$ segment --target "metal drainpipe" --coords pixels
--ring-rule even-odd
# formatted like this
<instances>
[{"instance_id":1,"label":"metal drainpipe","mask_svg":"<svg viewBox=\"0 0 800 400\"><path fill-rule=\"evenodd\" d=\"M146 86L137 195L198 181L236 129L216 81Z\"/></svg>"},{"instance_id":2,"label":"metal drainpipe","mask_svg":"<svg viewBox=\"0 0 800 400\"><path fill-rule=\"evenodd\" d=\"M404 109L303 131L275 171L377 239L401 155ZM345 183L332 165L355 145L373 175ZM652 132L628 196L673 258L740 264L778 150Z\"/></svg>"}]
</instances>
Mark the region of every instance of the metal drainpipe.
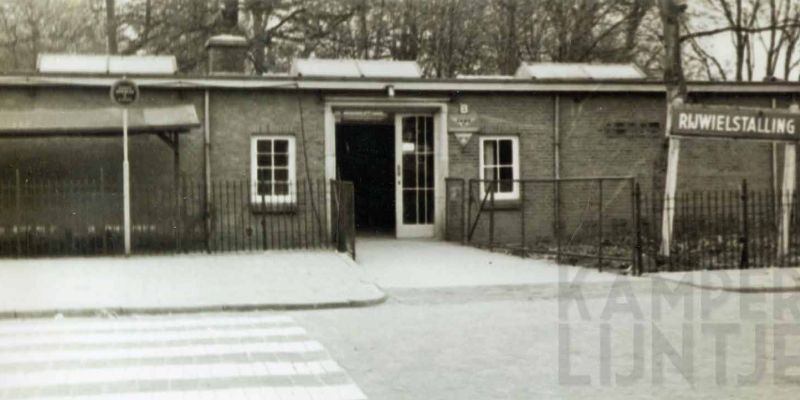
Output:
<instances>
[{"instance_id":1,"label":"metal drainpipe","mask_svg":"<svg viewBox=\"0 0 800 400\"><path fill-rule=\"evenodd\" d=\"M210 140L211 135L210 116L210 93L209 89L205 89L204 94L204 176L205 196L204 203L205 213L204 220L205 218L206 247L209 252L210 250L211 218L211 206L210 202L211 196L211 170L210 149L211 145Z\"/></svg>"},{"instance_id":2,"label":"metal drainpipe","mask_svg":"<svg viewBox=\"0 0 800 400\"><path fill-rule=\"evenodd\" d=\"M560 105L560 97L557 93L554 98L554 128L553 132L554 138L554 179L560 179Z\"/></svg>"}]
</instances>

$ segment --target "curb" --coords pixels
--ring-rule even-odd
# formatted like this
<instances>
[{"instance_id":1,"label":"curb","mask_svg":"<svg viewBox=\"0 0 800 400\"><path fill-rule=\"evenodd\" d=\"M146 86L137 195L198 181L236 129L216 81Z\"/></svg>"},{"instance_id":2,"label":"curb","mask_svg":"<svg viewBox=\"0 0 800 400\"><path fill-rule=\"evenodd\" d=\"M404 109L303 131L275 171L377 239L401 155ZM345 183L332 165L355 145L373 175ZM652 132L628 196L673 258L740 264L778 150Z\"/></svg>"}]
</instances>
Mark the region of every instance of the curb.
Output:
<instances>
[{"instance_id":1,"label":"curb","mask_svg":"<svg viewBox=\"0 0 800 400\"><path fill-rule=\"evenodd\" d=\"M800 286L763 287L737 287L719 286L699 284L694 282L689 282L682 280L677 280L655 275L644 275L651 279L665 281L692 287L705 290L714 290L738 293L775 293L800 292Z\"/></svg>"},{"instance_id":2,"label":"curb","mask_svg":"<svg viewBox=\"0 0 800 400\"><path fill-rule=\"evenodd\" d=\"M285 311L316 310L342 308L357 308L375 306L383 303L389 298L385 292L381 291L382 295L376 298L364 300L349 300L314 303L284 303L262 304L245 304L175 307L146 307L140 308L128 307L101 308L36 310L28 311L6 311L0 312L0 320L17 319L50 318L60 315L67 317L93 317L105 315L151 315L188 314L214 312L241 312L264 311Z\"/></svg>"}]
</instances>

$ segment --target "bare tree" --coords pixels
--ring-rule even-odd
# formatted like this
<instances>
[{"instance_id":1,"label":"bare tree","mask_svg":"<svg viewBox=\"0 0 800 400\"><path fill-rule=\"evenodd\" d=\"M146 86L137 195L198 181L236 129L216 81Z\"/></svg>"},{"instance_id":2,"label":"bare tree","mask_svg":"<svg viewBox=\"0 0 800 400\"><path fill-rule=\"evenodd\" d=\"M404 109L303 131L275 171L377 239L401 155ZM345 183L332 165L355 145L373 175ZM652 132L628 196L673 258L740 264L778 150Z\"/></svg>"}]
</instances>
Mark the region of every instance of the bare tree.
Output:
<instances>
[{"instance_id":1,"label":"bare tree","mask_svg":"<svg viewBox=\"0 0 800 400\"><path fill-rule=\"evenodd\" d=\"M117 41L117 26L115 10L115 0L105 0L106 18L106 29L107 51L110 54L117 54L118 50Z\"/></svg>"}]
</instances>

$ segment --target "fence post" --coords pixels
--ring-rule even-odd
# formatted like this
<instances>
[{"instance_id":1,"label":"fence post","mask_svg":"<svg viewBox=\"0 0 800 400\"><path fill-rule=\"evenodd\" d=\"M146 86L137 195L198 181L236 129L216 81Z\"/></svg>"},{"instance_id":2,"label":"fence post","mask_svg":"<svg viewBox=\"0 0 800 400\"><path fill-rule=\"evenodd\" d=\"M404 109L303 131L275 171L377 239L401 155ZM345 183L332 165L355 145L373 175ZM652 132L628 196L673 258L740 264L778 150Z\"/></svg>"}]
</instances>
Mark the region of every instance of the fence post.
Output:
<instances>
[{"instance_id":1,"label":"fence post","mask_svg":"<svg viewBox=\"0 0 800 400\"><path fill-rule=\"evenodd\" d=\"M347 229L350 248L351 250L351 256L354 261L356 258L356 233L355 210L354 185L351 181L347 186L348 200L347 204L348 220L348 229Z\"/></svg>"},{"instance_id":2,"label":"fence post","mask_svg":"<svg viewBox=\"0 0 800 400\"><path fill-rule=\"evenodd\" d=\"M642 246L641 227L641 193L639 183L633 183L634 188L633 205L634 227L635 233L633 266L634 270L633 271L635 275L640 276L643 271Z\"/></svg>"},{"instance_id":3,"label":"fence post","mask_svg":"<svg viewBox=\"0 0 800 400\"><path fill-rule=\"evenodd\" d=\"M464 244L466 243L466 233L467 225L469 222L467 215L467 211L469 206L466 199L467 194L466 189L466 183L463 178L460 180L461 184L461 218L462 222L461 227L461 243Z\"/></svg>"},{"instance_id":4,"label":"fence post","mask_svg":"<svg viewBox=\"0 0 800 400\"><path fill-rule=\"evenodd\" d=\"M603 252L603 181L601 177L598 181L598 243L598 270L602 272Z\"/></svg>"},{"instance_id":5,"label":"fence post","mask_svg":"<svg viewBox=\"0 0 800 400\"><path fill-rule=\"evenodd\" d=\"M525 190L525 181L519 181L519 191L520 209L521 243L521 248L522 256L525 257L527 256L526 225L525 216L525 200L524 196Z\"/></svg>"},{"instance_id":6,"label":"fence post","mask_svg":"<svg viewBox=\"0 0 800 400\"><path fill-rule=\"evenodd\" d=\"M17 253L18 256L21 256L22 250L22 246L20 238L21 228L21 181L20 172L18 168L15 171L15 230Z\"/></svg>"},{"instance_id":7,"label":"fence post","mask_svg":"<svg viewBox=\"0 0 800 400\"><path fill-rule=\"evenodd\" d=\"M556 253L556 259L557 263L561 264L561 247L560 224L561 217L560 214L560 179L556 179L554 189L554 208L555 216L554 229L556 237L557 246Z\"/></svg>"},{"instance_id":8,"label":"fence post","mask_svg":"<svg viewBox=\"0 0 800 400\"><path fill-rule=\"evenodd\" d=\"M471 233L472 215L473 198L472 193L473 183L473 179L470 179L467 184L468 193L467 194L467 207L466 216L465 233L463 243L468 243L471 239L472 231Z\"/></svg>"},{"instance_id":9,"label":"fence post","mask_svg":"<svg viewBox=\"0 0 800 400\"><path fill-rule=\"evenodd\" d=\"M494 230L495 222L494 218L495 214L495 191L498 189L496 180L491 183L490 189L490 218L489 247L490 251L493 251L494 245Z\"/></svg>"},{"instance_id":10,"label":"fence post","mask_svg":"<svg viewBox=\"0 0 800 400\"><path fill-rule=\"evenodd\" d=\"M740 268L749 268L749 233L748 218L749 220L748 211L748 189L746 180L743 180L741 190L742 218L743 222L742 229L742 236L740 240L742 245L742 250L740 264Z\"/></svg>"}]
</instances>

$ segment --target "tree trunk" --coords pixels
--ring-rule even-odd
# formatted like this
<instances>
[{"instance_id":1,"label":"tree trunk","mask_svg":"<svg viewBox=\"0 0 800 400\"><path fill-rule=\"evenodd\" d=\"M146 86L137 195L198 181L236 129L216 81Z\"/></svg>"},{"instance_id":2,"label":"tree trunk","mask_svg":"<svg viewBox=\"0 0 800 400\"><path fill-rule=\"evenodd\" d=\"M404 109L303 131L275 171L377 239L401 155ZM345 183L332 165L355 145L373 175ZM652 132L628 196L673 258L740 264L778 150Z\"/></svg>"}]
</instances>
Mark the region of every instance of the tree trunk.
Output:
<instances>
[{"instance_id":1,"label":"tree trunk","mask_svg":"<svg viewBox=\"0 0 800 400\"><path fill-rule=\"evenodd\" d=\"M117 35L117 25L115 11L115 0L105 0L106 8L106 24L107 46L107 50L108 54L118 54Z\"/></svg>"}]
</instances>

